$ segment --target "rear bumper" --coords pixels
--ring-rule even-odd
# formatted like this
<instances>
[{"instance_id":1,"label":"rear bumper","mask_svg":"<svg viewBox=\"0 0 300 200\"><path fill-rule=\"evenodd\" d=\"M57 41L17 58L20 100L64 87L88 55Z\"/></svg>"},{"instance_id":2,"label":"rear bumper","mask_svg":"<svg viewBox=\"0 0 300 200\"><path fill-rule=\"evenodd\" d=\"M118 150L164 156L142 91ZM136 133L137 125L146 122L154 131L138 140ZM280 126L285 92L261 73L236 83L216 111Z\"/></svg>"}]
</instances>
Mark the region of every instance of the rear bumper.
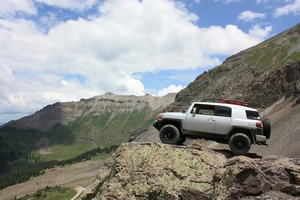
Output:
<instances>
[{"instance_id":1,"label":"rear bumper","mask_svg":"<svg viewBox=\"0 0 300 200\"><path fill-rule=\"evenodd\" d=\"M256 143L265 143L267 139L266 140L266 136L260 135L255 135L256 139Z\"/></svg>"},{"instance_id":2,"label":"rear bumper","mask_svg":"<svg viewBox=\"0 0 300 200\"><path fill-rule=\"evenodd\" d=\"M265 144L267 139L266 136L263 135L263 130L261 129L253 129L252 127L251 131L253 142L253 144Z\"/></svg>"}]
</instances>

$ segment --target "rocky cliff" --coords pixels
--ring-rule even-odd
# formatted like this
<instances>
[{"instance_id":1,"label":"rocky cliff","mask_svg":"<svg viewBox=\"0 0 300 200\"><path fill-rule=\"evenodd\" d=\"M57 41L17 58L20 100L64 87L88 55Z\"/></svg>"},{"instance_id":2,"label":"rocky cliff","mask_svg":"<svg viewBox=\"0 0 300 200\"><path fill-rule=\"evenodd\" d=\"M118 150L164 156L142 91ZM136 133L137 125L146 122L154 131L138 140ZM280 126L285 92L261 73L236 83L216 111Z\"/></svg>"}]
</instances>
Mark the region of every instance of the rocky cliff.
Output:
<instances>
[{"instance_id":1,"label":"rocky cliff","mask_svg":"<svg viewBox=\"0 0 300 200\"><path fill-rule=\"evenodd\" d=\"M218 152L206 149L199 143L194 143L188 146L174 146L162 144L147 143L124 143L105 163L103 168L98 172L96 177L92 184L84 191L80 198L83 199L186 199L221 199L291 199L299 199L300 195L300 159L275 156L262 157L255 154L249 154L246 156L238 156L232 157L232 153L223 150Z\"/></svg>"},{"instance_id":2,"label":"rocky cliff","mask_svg":"<svg viewBox=\"0 0 300 200\"><path fill-rule=\"evenodd\" d=\"M222 99L223 98L247 101L251 103L252 107L259 108L267 107L282 98L287 98L291 96L296 96L300 94L300 23L293 27L255 46L240 52L227 58L222 64L200 75L184 89L177 94L175 102L165 108L164 111L181 111L187 108L190 103L194 101L199 101L206 98Z\"/></svg>"}]
</instances>

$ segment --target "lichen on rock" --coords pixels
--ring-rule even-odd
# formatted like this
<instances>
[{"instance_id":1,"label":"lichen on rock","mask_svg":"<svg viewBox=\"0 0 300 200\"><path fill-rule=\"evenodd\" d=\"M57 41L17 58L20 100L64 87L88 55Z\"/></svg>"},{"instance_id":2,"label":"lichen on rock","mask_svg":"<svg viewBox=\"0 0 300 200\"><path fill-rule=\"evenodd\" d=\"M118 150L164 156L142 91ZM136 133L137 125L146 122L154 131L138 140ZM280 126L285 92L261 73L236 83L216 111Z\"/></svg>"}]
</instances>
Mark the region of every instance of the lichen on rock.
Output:
<instances>
[{"instance_id":1,"label":"lichen on rock","mask_svg":"<svg viewBox=\"0 0 300 200\"><path fill-rule=\"evenodd\" d=\"M84 192L81 196L82 199L192 199L245 199L249 197L258 197L268 194L270 197L270 191L277 194L284 199L286 197L293 199L300 195L300 186L296 183L299 181L300 167L289 159L284 157L264 158L257 158L255 159L244 156L238 156L227 159L222 153L218 153L211 150L203 149L197 149L187 146L181 146L149 143L145 144L133 143L123 143L105 163L102 169L100 169L94 181Z\"/></svg>"}]
</instances>

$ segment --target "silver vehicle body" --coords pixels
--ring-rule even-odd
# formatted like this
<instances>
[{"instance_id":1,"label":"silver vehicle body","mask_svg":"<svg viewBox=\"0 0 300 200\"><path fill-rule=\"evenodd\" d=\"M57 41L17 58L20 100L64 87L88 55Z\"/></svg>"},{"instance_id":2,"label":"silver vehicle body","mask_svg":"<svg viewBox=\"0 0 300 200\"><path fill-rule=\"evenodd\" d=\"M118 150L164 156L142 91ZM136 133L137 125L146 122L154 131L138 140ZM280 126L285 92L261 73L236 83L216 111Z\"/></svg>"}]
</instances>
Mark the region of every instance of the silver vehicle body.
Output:
<instances>
[{"instance_id":1,"label":"silver vehicle body","mask_svg":"<svg viewBox=\"0 0 300 200\"><path fill-rule=\"evenodd\" d=\"M257 110L249 107L224 103L200 102L193 102L185 112L166 112L158 115L158 119L153 124L154 127L159 130L166 124L172 124L178 129L181 134L189 138L195 139L196 138L202 138L216 141L222 143L228 143L229 138L234 134L238 132L245 133L251 140L251 144L264 144L267 139L263 132L262 121Z\"/></svg>"}]
</instances>

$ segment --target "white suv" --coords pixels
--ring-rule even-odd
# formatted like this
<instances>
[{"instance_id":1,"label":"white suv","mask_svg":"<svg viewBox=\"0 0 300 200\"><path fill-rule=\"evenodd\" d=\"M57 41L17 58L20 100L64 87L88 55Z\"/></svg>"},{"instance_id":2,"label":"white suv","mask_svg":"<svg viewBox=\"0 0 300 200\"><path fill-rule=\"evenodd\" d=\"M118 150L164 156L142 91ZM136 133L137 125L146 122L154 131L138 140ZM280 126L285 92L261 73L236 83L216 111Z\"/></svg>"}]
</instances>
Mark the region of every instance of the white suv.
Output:
<instances>
[{"instance_id":1,"label":"white suv","mask_svg":"<svg viewBox=\"0 0 300 200\"><path fill-rule=\"evenodd\" d=\"M157 116L157 120L153 122L153 126L158 130L161 141L168 144L183 144L187 138L193 139L202 138L215 141L221 143L228 144L232 152L237 155L246 154L250 149L252 144L266 144L266 140L270 138L271 132L271 127L269 119L266 118L262 120L257 110L252 108L248 107L248 103L244 102L228 100L221 100L221 103L205 102L193 102L185 112L168 112L162 113Z\"/></svg>"}]
</instances>

